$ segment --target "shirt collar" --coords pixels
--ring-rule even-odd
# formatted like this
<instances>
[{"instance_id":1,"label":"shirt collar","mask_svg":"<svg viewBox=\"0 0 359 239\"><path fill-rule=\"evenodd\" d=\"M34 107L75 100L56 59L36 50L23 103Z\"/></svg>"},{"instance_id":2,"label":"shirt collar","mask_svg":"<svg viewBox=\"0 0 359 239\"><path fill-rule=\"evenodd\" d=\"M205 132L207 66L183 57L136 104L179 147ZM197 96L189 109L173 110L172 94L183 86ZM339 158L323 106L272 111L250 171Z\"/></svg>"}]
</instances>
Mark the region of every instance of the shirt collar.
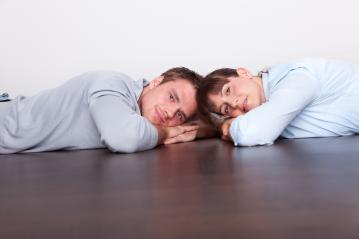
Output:
<instances>
[{"instance_id":1,"label":"shirt collar","mask_svg":"<svg viewBox=\"0 0 359 239\"><path fill-rule=\"evenodd\" d=\"M140 97L144 89L149 83L149 81L143 78L140 79L135 81L135 86L134 91L136 98L137 102Z\"/></svg>"},{"instance_id":2,"label":"shirt collar","mask_svg":"<svg viewBox=\"0 0 359 239\"><path fill-rule=\"evenodd\" d=\"M263 88L265 96L266 102L269 98L269 70L267 69L260 71L260 74L262 81Z\"/></svg>"}]
</instances>

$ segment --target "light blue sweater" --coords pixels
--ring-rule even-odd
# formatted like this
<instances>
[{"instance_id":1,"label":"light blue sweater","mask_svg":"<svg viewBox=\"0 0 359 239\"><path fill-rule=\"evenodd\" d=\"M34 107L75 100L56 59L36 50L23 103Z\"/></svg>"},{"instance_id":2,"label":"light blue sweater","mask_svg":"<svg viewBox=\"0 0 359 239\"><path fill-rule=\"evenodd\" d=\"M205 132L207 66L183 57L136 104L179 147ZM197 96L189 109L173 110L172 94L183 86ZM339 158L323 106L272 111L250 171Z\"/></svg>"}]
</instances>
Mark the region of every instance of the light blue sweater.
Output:
<instances>
[{"instance_id":1,"label":"light blue sweater","mask_svg":"<svg viewBox=\"0 0 359 239\"><path fill-rule=\"evenodd\" d=\"M265 103L244 115L238 117L231 123L230 132L236 146L247 146L271 144L280 136L287 138L295 138L341 136L359 133L359 67L349 63L341 61L320 59L308 59L300 61L274 66L262 75L263 85L266 99Z\"/></svg>"},{"instance_id":2,"label":"light blue sweater","mask_svg":"<svg viewBox=\"0 0 359 239\"><path fill-rule=\"evenodd\" d=\"M135 81L123 74L117 72L101 71L87 73L76 77L56 88L44 91L32 97L19 96L4 107L0 108L0 153L37 152L63 149L68 150L81 149L102 148L106 147L115 152L122 152L127 153L145 150L156 146L158 134L156 128L145 118L140 115L140 110L137 103L144 86L147 82L143 80Z\"/></svg>"}]
</instances>

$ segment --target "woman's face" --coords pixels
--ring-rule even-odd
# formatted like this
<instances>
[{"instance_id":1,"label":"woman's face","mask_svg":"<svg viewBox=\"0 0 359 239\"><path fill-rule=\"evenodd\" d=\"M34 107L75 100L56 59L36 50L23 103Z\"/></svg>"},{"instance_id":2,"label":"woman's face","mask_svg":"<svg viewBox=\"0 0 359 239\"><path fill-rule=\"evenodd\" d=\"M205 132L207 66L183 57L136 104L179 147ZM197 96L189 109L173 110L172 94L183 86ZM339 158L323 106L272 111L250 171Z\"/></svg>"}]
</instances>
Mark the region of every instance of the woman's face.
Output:
<instances>
[{"instance_id":1,"label":"woman's face","mask_svg":"<svg viewBox=\"0 0 359 239\"><path fill-rule=\"evenodd\" d=\"M237 70L238 76L228 78L229 82L224 85L218 94L208 94L208 98L210 102L211 107L211 111L225 116L236 117L244 114L262 104L265 100L264 92L261 78L252 76L247 70L241 68Z\"/></svg>"}]
</instances>

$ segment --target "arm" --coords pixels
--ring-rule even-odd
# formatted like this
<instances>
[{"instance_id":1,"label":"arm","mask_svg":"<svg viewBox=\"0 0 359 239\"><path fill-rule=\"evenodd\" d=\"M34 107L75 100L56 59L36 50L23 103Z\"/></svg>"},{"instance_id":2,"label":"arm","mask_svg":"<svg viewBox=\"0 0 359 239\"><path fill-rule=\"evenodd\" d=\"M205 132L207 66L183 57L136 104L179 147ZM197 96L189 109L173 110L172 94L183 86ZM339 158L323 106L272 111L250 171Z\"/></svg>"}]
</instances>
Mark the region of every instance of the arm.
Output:
<instances>
[{"instance_id":1,"label":"arm","mask_svg":"<svg viewBox=\"0 0 359 239\"><path fill-rule=\"evenodd\" d=\"M102 141L111 151L116 152L132 153L133 152L147 150L153 148L157 145L158 137L157 129L146 119L137 113L135 111L125 97L120 94L118 95L104 95L96 97L90 100L90 111L99 132Z\"/></svg>"},{"instance_id":2,"label":"arm","mask_svg":"<svg viewBox=\"0 0 359 239\"><path fill-rule=\"evenodd\" d=\"M119 94L120 95L103 95L95 98L90 101L90 111L101 137L101 141L113 152L118 152L129 153L151 149L160 144L163 144L167 138L171 138L185 133L189 131L197 130L198 126L194 125L187 125L172 127L154 126L145 118L140 115L130 106L125 97Z\"/></svg>"},{"instance_id":3,"label":"arm","mask_svg":"<svg viewBox=\"0 0 359 239\"><path fill-rule=\"evenodd\" d=\"M298 69L291 72L283 79L278 84L267 102L244 115L238 117L230 123L228 136L231 138L236 146L247 146L271 144L279 137L282 132L288 125L308 104L314 100L319 91L319 83L306 69Z\"/></svg>"}]
</instances>

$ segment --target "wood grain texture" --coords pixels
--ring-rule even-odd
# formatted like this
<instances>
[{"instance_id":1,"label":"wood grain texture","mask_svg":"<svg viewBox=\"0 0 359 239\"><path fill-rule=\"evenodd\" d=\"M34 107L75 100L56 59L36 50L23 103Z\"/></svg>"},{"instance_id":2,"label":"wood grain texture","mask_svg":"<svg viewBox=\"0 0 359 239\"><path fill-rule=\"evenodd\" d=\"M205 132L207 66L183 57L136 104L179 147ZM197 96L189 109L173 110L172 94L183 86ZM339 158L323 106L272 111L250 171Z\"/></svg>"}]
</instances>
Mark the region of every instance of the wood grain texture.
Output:
<instances>
[{"instance_id":1,"label":"wood grain texture","mask_svg":"<svg viewBox=\"0 0 359 239\"><path fill-rule=\"evenodd\" d=\"M132 154L113 154L105 150L93 150L7 155L0 155L0 239L37 238L88 238L153 238L204 239L259 238L267 239L326 238L359 238L359 136L289 140L282 140L271 146L234 148L231 144L215 139L159 147L153 150Z\"/></svg>"}]
</instances>

